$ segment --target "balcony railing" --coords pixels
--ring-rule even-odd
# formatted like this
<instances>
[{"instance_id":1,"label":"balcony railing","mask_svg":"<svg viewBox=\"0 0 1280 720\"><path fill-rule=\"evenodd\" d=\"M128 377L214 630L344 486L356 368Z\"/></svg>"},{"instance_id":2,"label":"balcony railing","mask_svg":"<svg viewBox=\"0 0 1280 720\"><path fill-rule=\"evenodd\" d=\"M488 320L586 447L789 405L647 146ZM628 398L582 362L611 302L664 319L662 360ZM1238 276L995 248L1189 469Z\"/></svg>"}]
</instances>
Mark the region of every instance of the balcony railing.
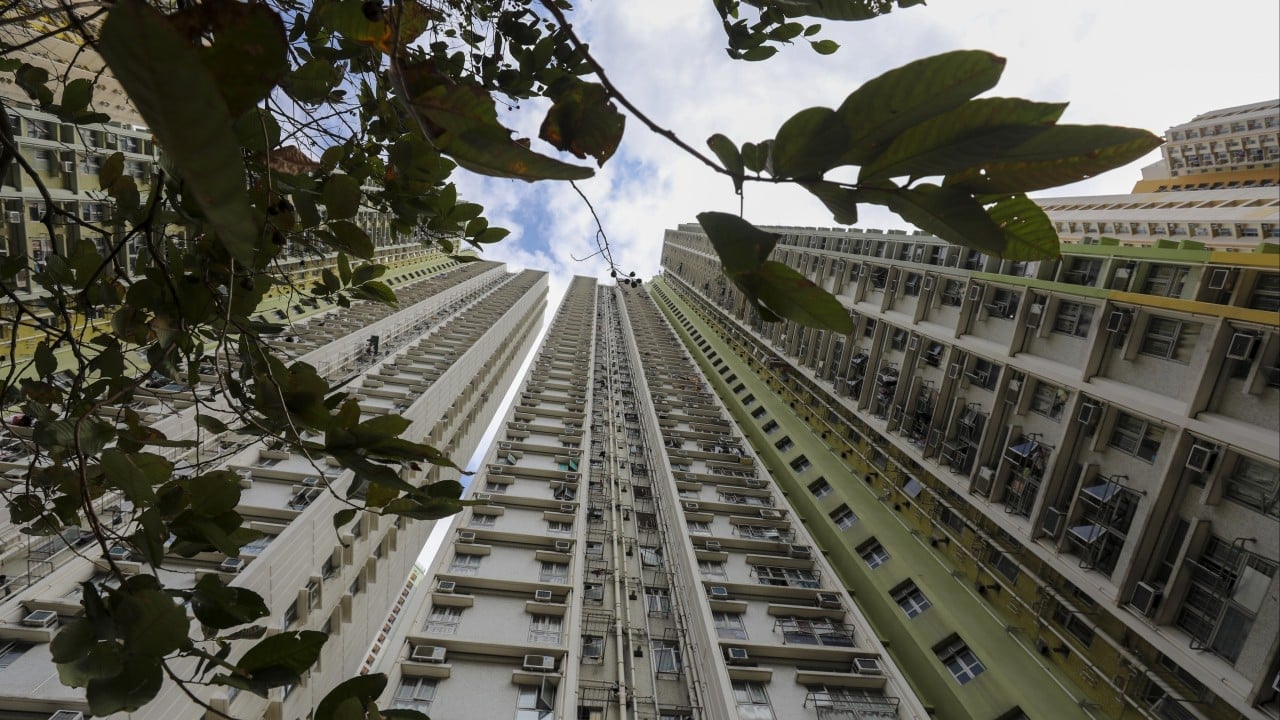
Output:
<instances>
[{"instance_id":1,"label":"balcony railing","mask_svg":"<svg viewBox=\"0 0 1280 720\"><path fill-rule=\"evenodd\" d=\"M881 720L898 717L899 698L870 694L854 694L858 691L835 692L825 691L817 691L807 693L804 708L813 707L817 709L817 717L821 720Z\"/></svg>"}]
</instances>

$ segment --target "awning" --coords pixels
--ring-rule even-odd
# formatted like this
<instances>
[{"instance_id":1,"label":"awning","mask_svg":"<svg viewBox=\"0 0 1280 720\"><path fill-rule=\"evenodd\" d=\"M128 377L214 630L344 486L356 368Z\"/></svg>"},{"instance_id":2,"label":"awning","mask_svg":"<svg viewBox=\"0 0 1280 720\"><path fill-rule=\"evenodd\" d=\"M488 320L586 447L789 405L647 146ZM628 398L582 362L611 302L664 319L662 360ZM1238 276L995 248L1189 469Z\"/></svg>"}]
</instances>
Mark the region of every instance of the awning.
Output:
<instances>
[{"instance_id":1,"label":"awning","mask_svg":"<svg viewBox=\"0 0 1280 720\"><path fill-rule=\"evenodd\" d=\"M1121 486L1117 483L1111 482L1101 484L1084 488L1083 492L1103 503L1107 502L1121 490Z\"/></svg>"},{"instance_id":2,"label":"awning","mask_svg":"<svg viewBox=\"0 0 1280 720\"><path fill-rule=\"evenodd\" d=\"M1069 532L1078 539L1087 544L1091 543L1099 539L1106 531L1104 527L1094 523L1084 525L1074 526L1069 529Z\"/></svg>"}]
</instances>

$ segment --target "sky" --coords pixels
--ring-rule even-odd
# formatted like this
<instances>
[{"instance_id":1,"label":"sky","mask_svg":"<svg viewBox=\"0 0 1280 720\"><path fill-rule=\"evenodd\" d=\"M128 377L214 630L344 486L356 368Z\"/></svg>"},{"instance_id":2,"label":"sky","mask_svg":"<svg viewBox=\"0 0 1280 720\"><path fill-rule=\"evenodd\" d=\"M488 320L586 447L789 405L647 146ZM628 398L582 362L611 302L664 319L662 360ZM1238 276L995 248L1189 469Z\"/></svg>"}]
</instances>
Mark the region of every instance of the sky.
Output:
<instances>
[{"instance_id":1,"label":"sky","mask_svg":"<svg viewBox=\"0 0 1280 720\"><path fill-rule=\"evenodd\" d=\"M817 105L835 107L864 81L916 59L957 49L985 49L1009 59L1001 82L985 95L1071 102L1061 123L1129 125L1159 133L1208 110L1272 99L1280 93L1280 60L1273 29L1280 26L1280 4L1272 0L1237 0L1209 5L1178 0L1073 0L1067 3L1026 0L938 0L859 23L824 22L820 35L842 44L834 55L820 57L803 40L762 63L732 61L724 51L724 36L711 0L578 1L571 19L616 86L650 117L702 151L707 137L720 131L738 143L768 139L794 112ZM663 232L707 210L739 211L730 180L709 170L630 117L620 149L592 179L577 183L596 209L618 265L644 279L657 274ZM595 224L587 207L567 183L502 180L459 173L454 176L462 196L485 206L490 223L511 229L508 240L485 249L488 258L551 271L553 308L573 274L609 277L601 259L574 262L595 252ZM744 217L758 224L833 226L830 214L803 189L747 184ZM1036 194L1044 196L1126 193L1155 154L1089 181ZM527 101L501 119L542 153L556 154L550 146L535 138L547 105ZM858 227L911 229L906 223L881 208L863 206Z\"/></svg>"},{"instance_id":2,"label":"sky","mask_svg":"<svg viewBox=\"0 0 1280 720\"><path fill-rule=\"evenodd\" d=\"M1127 125L1159 133L1209 110L1273 99L1280 93L1280 58L1273 35L1280 22L1280 4L1272 0L1237 0L1209 5L1178 0L1074 0L1065 3L1028 0L938 0L861 23L824 22L819 38L831 38L842 46L833 56L819 56L802 41L757 64L730 60L724 51L724 36L711 0L578 1L571 19L614 85L656 122L701 150L712 133L722 132L738 143L769 139L789 116L809 106L835 107L861 83L913 60L957 49L985 49L1009 59L1001 81L986 96L1013 96L1048 102L1071 102L1060 123ZM709 209L736 213L740 207L729 179L715 174L631 117L621 146L594 178L577 183L599 216L613 254L621 269L646 279L658 274L663 232ZM508 240L486 247L485 258L507 262L510 269L537 268L551 273L548 323L574 274L608 279L608 269L599 257L577 262L595 252L596 225L589 210L569 184L488 179L459 171L455 176L461 196L484 205L491 224L510 229ZM743 216L756 224L834 226L831 215L803 189L747 184ZM1126 193L1159 152L1091 180L1034 194L1046 197ZM548 106L527 102L501 119L520 136L534 138ZM884 209L863 206L859 228L912 228ZM500 412L468 467L478 467L502 417ZM428 560L443 538L447 523L441 523L421 558ZM553 156L556 151L536 138L533 149Z\"/></svg>"}]
</instances>

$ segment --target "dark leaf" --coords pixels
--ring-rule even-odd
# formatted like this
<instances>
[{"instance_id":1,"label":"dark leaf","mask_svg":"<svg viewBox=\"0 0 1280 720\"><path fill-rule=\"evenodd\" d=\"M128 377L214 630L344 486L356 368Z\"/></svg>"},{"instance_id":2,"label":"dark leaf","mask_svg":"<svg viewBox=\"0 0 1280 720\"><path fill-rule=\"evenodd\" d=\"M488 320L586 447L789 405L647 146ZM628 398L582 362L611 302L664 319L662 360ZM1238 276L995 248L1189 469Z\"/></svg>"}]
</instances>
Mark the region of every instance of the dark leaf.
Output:
<instances>
[{"instance_id":1,"label":"dark leaf","mask_svg":"<svg viewBox=\"0 0 1280 720\"><path fill-rule=\"evenodd\" d=\"M540 128L539 137L558 149L567 151L579 158L585 158L589 155L596 158L598 166L602 166L615 152L622 138L625 124L625 117L617 110L604 87L596 83L576 82L570 88L557 95Z\"/></svg>"},{"instance_id":2,"label":"dark leaf","mask_svg":"<svg viewBox=\"0 0 1280 720\"><path fill-rule=\"evenodd\" d=\"M744 165L743 158L736 145L725 135L716 133L707 139L707 145L714 152L724 168L731 175L736 193L741 195L744 175Z\"/></svg>"},{"instance_id":3,"label":"dark leaf","mask_svg":"<svg viewBox=\"0 0 1280 720\"><path fill-rule=\"evenodd\" d=\"M830 108L814 107L803 110L789 118L779 129L770 154L770 172L776 177L787 177L805 179L820 177L825 171L839 164L839 159L848 147L849 137L841 118Z\"/></svg>"},{"instance_id":4,"label":"dark leaf","mask_svg":"<svg viewBox=\"0 0 1280 720\"><path fill-rule=\"evenodd\" d=\"M696 217L718 255L725 273L732 277L737 274L755 270L768 256L776 244L778 236L759 229L741 218L730 214L718 212L703 212Z\"/></svg>"},{"instance_id":5,"label":"dark leaf","mask_svg":"<svg viewBox=\"0 0 1280 720\"><path fill-rule=\"evenodd\" d=\"M331 221L345 219L354 217L358 211L363 197L360 181L353 176L341 174L334 174L325 182L322 192L322 200L328 213L328 217Z\"/></svg>"},{"instance_id":6,"label":"dark leaf","mask_svg":"<svg viewBox=\"0 0 1280 720\"><path fill-rule=\"evenodd\" d=\"M852 333L853 325L848 310L832 295L787 266L777 262L767 261L756 271L742 280L742 284L746 290L778 316L789 319L805 326L824 329L843 334Z\"/></svg>"},{"instance_id":7,"label":"dark leaf","mask_svg":"<svg viewBox=\"0 0 1280 720\"><path fill-rule=\"evenodd\" d=\"M998 159L954 173L945 178L944 186L980 193L1026 192L1079 181L1136 160L1161 144L1160 138L1144 130L1107 126L1085 126L1065 125L1050 128L1026 142L1006 152Z\"/></svg>"},{"instance_id":8,"label":"dark leaf","mask_svg":"<svg viewBox=\"0 0 1280 720\"><path fill-rule=\"evenodd\" d=\"M815 182L801 183L802 187L808 190L824 204L832 213L835 221L842 224L851 225L857 222L857 210L858 190L842 187L836 183L821 181Z\"/></svg>"},{"instance_id":9,"label":"dark leaf","mask_svg":"<svg viewBox=\"0 0 1280 720\"><path fill-rule=\"evenodd\" d=\"M909 189L887 190L866 188L860 190L859 197L865 201L885 206L916 226L948 242L980 250L986 253L998 256L1004 251L1005 240L1003 231L992 220L979 202L967 193L926 183Z\"/></svg>"}]
</instances>

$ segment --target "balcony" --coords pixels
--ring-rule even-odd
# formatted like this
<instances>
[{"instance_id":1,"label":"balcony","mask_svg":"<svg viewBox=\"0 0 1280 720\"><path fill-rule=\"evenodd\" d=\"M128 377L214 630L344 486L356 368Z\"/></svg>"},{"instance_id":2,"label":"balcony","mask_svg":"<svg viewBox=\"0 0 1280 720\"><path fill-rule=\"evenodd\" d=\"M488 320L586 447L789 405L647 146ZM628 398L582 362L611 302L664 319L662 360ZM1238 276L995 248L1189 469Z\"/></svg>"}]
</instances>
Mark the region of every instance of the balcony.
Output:
<instances>
[{"instance_id":1,"label":"balcony","mask_svg":"<svg viewBox=\"0 0 1280 720\"><path fill-rule=\"evenodd\" d=\"M816 708L818 720L881 720L898 717L899 699L868 691L849 688L831 688L807 693L803 708Z\"/></svg>"},{"instance_id":2,"label":"balcony","mask_svg":"<svg viewBox=\"0 0 1280 720\"><path fill-rule=\"evenodd\" d=\"M854 647L855 643L854 626L823 619L790 617L792 618L781 618L775 622L774 631L782 634L784 644L793 644L832 647Z\"/></svg>"}]
</instances>

